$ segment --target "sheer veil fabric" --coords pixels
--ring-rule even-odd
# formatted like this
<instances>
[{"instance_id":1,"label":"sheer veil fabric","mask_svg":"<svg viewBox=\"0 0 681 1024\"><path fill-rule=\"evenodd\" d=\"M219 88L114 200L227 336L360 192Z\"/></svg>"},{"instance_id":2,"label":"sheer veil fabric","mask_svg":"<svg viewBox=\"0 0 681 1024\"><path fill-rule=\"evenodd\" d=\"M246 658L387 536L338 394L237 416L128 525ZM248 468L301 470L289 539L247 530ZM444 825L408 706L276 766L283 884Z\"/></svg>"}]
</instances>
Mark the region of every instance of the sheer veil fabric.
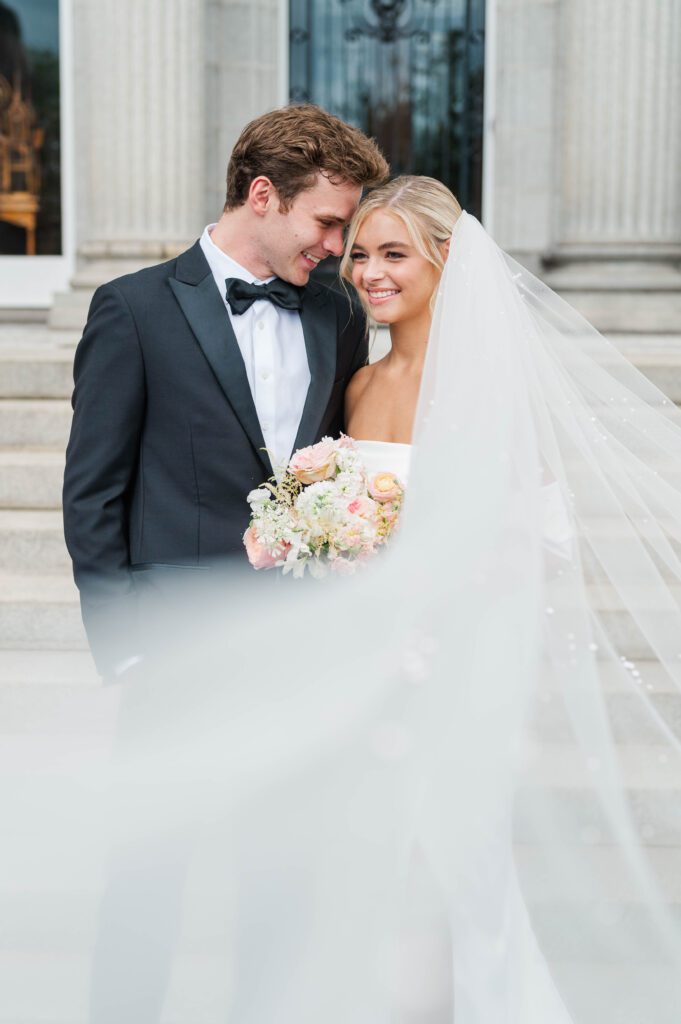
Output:
<instances>
[{"instance_id":1,"label":"sheer veil fabric","mask_svg":"<svg viewBox=\"0 0 681 1024\"><path fill-rule=\"evenodd\" d=\"M6 885L0 908L5 947L14 944L49 984L55 1020L206 1022L325 1024L671 1024L680 995L681 932L678 920L681 764L673 711L681 679L681 418L675 407L572 309L500 250L473 217L464 213L457 224L437 300L421 394L402 527L391 549L354 578L302 584L232 573L172 608L176 630L164 622L165 661L157 672L123 692L113 753L102 740L36 769L5 758L1 792L11 841L0 850ZM16 998L22 1020L37 1016L46 987L37 984ZM547 501L561 542L546 542Z\"/></svg>"}]
</instances>

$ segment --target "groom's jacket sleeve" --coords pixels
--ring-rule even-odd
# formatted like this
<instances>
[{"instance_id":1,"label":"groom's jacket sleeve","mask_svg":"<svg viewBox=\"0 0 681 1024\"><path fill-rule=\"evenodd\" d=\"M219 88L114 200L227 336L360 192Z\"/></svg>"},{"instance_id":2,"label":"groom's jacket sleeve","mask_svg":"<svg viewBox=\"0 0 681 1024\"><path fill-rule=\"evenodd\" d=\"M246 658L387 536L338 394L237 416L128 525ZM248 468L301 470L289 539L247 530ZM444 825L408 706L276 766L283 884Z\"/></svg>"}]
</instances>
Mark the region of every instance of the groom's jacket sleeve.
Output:
<instances>
[{"instance_id":1,"label":"groom's jacket sleeve","mask_svg":"<svg viewBox=\"0 0 681 1024\"><path fill-rule=\"evenodd\" d=\"M102 286L94 295L84 333L76 351L74 366L73 419L67 450L63 497L65 538L73 563L75 581L80 591L83 619L97 667L102 675L110 675L118 662L140 653L129 555L127 506L131 484L137 467L145 408L145 371L134 315L115 283Z\"/></svg>"}]
</instances>

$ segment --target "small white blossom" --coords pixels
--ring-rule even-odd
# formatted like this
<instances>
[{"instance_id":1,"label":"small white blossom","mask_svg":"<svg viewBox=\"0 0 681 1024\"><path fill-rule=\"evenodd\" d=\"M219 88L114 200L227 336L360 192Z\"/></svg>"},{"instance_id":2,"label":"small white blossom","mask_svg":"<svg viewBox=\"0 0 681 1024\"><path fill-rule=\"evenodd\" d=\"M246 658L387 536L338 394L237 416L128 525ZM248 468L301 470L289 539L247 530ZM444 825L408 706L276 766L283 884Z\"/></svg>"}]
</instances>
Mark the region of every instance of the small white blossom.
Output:
<instances>
[{"instance_id":1,"label":"small white blossom","mask_svg":"<svg viewBox=\"0 0 681 1024\"><path fill-rule=\"evenodd\" d=\"M252 506L258 505L271 500L272 496L271 492L267 488L261 487L251 491L247 497L247 502Z\"/></svg>"}]
</instances>

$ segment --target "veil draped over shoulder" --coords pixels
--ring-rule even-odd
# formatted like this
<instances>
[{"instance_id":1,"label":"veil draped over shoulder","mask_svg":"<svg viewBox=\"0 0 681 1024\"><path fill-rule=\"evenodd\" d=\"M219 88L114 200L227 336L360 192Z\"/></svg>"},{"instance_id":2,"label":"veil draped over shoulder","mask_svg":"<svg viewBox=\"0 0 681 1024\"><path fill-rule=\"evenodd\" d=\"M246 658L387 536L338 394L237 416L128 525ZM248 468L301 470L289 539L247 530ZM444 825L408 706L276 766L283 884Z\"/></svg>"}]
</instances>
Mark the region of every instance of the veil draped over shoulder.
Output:
<instances>
[{"instance_id":1,"label":"veil draped over shoulder","mask_svg":"<svg viewBox=\"0 0 681 1024\"><path fill-rule=\"evenodd\" d=\"M675 407L572 309L500 250L473 217L460 216L438 295L417 416L414 453L402 526L389 551L353 578L303 584L280 578L269 588L253 573L186 600L182 639L155 675L123 693L114 753L95 744L41 770L4 765L1 798L10 841L0 848L5 883L0 906L3 942L37 978L0 1019L37 1019L47 989L55 1021L133 1022L275 1024L671 1024L681 997L681 763L679 747L681 656L681 417Z\"/></svg>"}]
</instances>

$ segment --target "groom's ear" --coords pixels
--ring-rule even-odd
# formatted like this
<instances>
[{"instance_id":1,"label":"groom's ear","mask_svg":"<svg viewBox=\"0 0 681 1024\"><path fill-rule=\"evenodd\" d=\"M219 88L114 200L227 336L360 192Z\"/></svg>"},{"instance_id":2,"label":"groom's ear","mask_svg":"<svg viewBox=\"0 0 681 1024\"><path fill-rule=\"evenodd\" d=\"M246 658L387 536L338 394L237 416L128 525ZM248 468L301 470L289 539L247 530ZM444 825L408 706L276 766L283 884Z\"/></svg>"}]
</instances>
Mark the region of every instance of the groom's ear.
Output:
<instances>
[{"instance_id":1,"label":"groom's ear","mask_svg":"<svg viewBox=\"0 0 681 1024\"><path fill-rule=\"evenodd\" d=\"M447 260L449 255L450 249L451 237L444 242L442 249L445 261Z\"/></svg>"},{"instance_id":2,"label":"groom's ear","mask_svg":"<svg viewBox=\"0 0 681 1024\"><path fill-rule=\"evenodd\" d=\"M262 216L276 204L277 195L276 190L269 178L263 175L254 178L250 185L248 196L248 202L251 208L258 216Z\"/></svg>"}]
</instances>

